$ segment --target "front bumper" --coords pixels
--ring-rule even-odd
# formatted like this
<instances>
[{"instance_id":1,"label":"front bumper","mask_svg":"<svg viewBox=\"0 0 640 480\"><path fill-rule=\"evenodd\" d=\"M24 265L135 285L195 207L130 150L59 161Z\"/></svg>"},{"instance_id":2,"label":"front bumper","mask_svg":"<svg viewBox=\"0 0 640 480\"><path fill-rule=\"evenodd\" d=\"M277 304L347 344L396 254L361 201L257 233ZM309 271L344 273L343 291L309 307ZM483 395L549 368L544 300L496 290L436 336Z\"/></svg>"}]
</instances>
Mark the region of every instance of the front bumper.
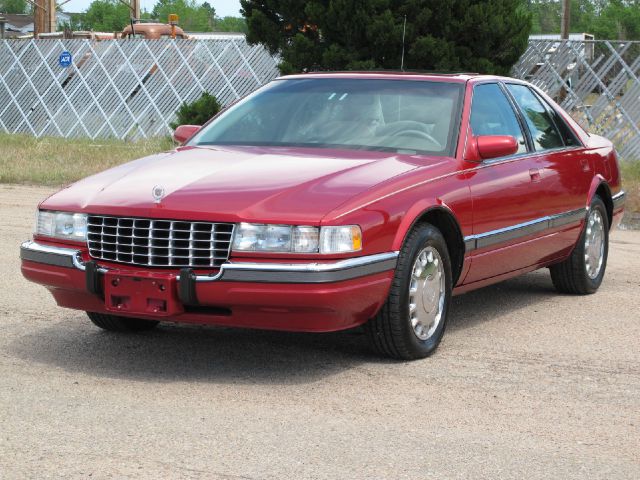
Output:
<instances>
[{"instance_id":1,"label":"front bumper","mask_svg":"<svg viewBox=\"0 0 640 480\"><path fill-rule=\"evenodd\" d=\"M331 262L297 264L232 262L224 263L217 273L209 275L198 274L189 269L183 269L179 272L166 273L166 277L177 279L178 295L184 306L184 311L169 320L178 321L301 331L329 331L347 328L363 323L376 313L386 299L397 260L398 252L384 253ZM101 294L103 287L101 277L108 271L132 274L142 271L140 267L99 265L94 261L83 263L81 250L48 245L29 241L21 245L22 272L26 278L49 288L60 306L90 311L106 312ZM154 318L144 315L135 315L141 318Z\"/></svg>"}]
</instances>

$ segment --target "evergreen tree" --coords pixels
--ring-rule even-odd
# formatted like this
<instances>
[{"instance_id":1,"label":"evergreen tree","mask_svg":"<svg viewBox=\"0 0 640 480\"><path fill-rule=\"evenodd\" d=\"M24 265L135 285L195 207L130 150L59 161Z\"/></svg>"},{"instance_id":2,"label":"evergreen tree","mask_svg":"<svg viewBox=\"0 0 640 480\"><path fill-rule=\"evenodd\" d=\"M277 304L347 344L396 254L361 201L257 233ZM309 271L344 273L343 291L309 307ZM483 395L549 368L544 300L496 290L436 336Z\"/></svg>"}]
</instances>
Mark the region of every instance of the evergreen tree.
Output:
<instances>
[{"instance_id":1,"label":"evergreen tree","mask_svg":"<svg viewBox=\"0 0 640 480\"><path fill-rule=\"evenodd\" d=\"M490 73L507 74L526 47L531 20L522 0L317 0L301 1L279 0L241 0L242 12L247 21L249 43L261 43L272 53L281 55L280 69L284 74L309 69L349 70L362 69L399 69L401 62L403 24L406 17L406 32L404 65L406 69L451 71L460 70Z\"/></svg>"}]
</instances>

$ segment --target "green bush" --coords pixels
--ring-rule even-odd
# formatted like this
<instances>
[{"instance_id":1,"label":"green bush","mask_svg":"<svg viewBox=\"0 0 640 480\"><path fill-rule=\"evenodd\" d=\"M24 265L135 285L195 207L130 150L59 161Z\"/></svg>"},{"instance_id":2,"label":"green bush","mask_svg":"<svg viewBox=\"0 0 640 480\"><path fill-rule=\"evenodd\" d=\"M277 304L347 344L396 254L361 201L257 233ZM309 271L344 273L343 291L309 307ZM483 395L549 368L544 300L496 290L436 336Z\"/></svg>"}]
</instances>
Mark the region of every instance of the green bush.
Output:
<instances>
[{"instance_id":1,"label":"green bush","mask_svg":"<svg viewBox=\"0 0 640 480\"><path fill-rule=\"evenodd\" d=\"M200 98L191 103L183 103L176 113L177 117L176 121L170 124L171 128L175 129L180 125L202 125L215 115L222 109L216 98L208 93L206 91Z\"/></svg>"}]
</instances>

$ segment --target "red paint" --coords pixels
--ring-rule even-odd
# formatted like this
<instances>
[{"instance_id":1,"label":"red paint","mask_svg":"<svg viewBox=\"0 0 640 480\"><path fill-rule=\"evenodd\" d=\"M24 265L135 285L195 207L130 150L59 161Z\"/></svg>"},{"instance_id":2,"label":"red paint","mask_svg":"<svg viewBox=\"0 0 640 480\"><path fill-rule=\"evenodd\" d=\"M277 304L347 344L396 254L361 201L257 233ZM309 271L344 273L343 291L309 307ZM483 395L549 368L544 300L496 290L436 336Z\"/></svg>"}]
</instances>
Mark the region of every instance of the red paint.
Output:
<instances>
[{"instance_id":1,"label":"red paint","mask_svg":"<svg viewBox=\"0 0 640 480\"><path fill-rule=\"evenodd\" d=\"M516 80L474 75L443 76L370 73L349 73L332 75L353 78L395 78L399 80L437 80L467 84L455 157L436 157L367 151L263 147L184 147L131 162L83 180L58 192L39 205L44 209L126 216L228 222L254 222L307 225L360 225L363 232L363 248L358 256L399 250L406 235L418 218L436 208L454 217L463 238L586 207L600 184L605 183L612 195L620 191L620 175L611 141L586 133L561 112L584 146L499 159L495 155L509 154L517 145L503 136L473 137L468 126L473 88L478 82ZM166 297L171 319L176 321L303 331L334 331L363 323L374 314L386 300L393 272L332 284L306 285L215 282L198 284L197 297L212 310L208 313L186 311L170 297ZM466 253L455 293L474 289L566 258L581 233L580 222ZM108 311L104 301L86 292L83 272L24 261L21 268L26 278L49 287L59 305L83 310ZM288 255L232 254L232 260L301 262L353 256ZM151 192L154 185L161 184L167 192L161 204L155 204ZM131 275L140 269L109 263L123 275ZM177 271L163 270L160 275L172 285ZM130 303L137 316L152 318L159 316L140 312L140 304ZM147 283L140 290L147 295L151 288ZM186 139L186 128L175 132ZM56 244L43 237L38 242ZM622 209L613 212L618 220ZM555 109L560 108L543 95Z\"/></svg>"},{"instance_id":2,"label":"red paint","mask_svg":"<svg viewBox=\"0 0 640 480\"><path fill-rule=\"evenodd\" d=\"M392 278L392 271L368 277L331 284L276 284L221 282L197 283L197 297L205 307L210 307L210 311L185 311L171 316L171 321L192 323L317 332L335 331L353 327L366 322L380 307L386 297ZM105 313L113 313L101 298L86 292L84 273L78 270L22 261L22 272L26 279L48 286L59 306L68 308ZM140 313L126 313L130 316L151 319L166 319L164 315ZM166 275L168 279L175 278L175 273Z\"/></svg>"},{"instance_id":3,"label":"red paint","mask_svg":"<svg viewBox=\"0 0 640 480\"><path fill-rule=\"evenodd\" d=\"M160 273L143 271L126 272L115 270L104 273L103 284L106 310L114 314L127 315L156 315L160 317L171 317L183 313L184 309L178 299L175 276Z\"/></svg>"},{"instance_id":4,"label":"red paint","mask_svg":"<svg viewBox=\"0 0 640 480\"><path fill-rule=\"evenodd\" d=\"M202 126L196 125L179 125L174 132L173 137L176 142L180 144L184 143L188 140L200 130Z\"/></svg>"},{"instance_id":5,"label":"red paint","mask_svg":"<svg viewBox=\"0 0 640 480\"><path fill-rule=\"evenodd\" d=\"M518 144L515 137L504 135L484 135L476 137L475 138L479 155L483 159L491 159L515 154L518 149Z\"/></svg>"}]
</instances>

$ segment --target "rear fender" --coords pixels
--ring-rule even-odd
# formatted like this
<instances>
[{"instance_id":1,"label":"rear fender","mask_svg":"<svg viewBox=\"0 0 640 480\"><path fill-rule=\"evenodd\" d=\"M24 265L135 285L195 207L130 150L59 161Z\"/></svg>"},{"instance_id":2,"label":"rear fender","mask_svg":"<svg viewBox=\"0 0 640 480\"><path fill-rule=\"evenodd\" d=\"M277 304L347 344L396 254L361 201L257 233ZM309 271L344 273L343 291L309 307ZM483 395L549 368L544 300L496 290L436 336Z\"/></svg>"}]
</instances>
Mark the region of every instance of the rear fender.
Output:
<instances>
[{"instance_id":1,"label":"rear fender","mask_svg":"<svg viewBox=\"0 0 640 480\"><path fill-rule=\"evenodd\" d=\"M585 207L589 207L599 187L603 184L607 191L610 199L603 199L603 201L607 202L607 200L610 200L611 194L610 188L605 179L602 175L596 174L592 180L589 189L587 200Z\"/></svg>"}]
</instances>

